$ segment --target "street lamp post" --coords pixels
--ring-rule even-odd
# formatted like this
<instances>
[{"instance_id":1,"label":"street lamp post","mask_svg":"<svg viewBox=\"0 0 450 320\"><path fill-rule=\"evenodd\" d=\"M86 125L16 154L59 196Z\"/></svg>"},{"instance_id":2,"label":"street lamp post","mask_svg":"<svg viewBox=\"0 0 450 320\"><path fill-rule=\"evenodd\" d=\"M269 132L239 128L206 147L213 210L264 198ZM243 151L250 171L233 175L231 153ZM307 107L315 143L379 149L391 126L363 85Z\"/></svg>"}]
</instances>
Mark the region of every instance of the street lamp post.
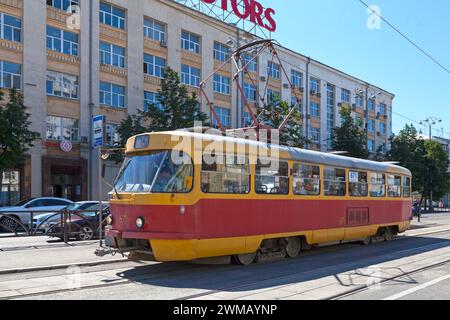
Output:
<instances>
[{"instance_id":1,"label":"street lamp post","mask_svg":"<svg viewBox=\"0 0 450 320\"><path fill-rule=\"evenodd\" d=\"M419 123L422 125L427 125L428 123L429 131L429 139L431 142L432 138L432 126L442 122L442 119L433 117L429 117ZM430 168L428 168L429 174L429 178L430 198L431 206L430 210L432 214L434 212L433 199L433 185L432 176Z\"/></svg>"}]
</instances>

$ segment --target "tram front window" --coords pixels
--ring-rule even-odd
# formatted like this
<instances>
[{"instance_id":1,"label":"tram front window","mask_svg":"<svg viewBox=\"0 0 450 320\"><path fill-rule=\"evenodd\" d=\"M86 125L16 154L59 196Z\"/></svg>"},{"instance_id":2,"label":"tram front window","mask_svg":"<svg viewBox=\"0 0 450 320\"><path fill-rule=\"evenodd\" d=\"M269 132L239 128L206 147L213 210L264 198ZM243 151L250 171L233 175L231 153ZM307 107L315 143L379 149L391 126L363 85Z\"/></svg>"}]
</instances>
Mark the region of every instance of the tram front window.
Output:
<instances>
[{"instance_id":1,"label":"tram front window","mask_svg":"<svg viewBox=\"0 0 450 320\"><path fill-rule=\"evenodd\" d=\"M128 157L125 161L118 177L115 187L118 192L149 193L189 193L192 187L193 167L192 163L187 155L178 152L174 158L172 152L165 151L163 152L157 152L146 155Z\"/></svg>"}]
</instances>

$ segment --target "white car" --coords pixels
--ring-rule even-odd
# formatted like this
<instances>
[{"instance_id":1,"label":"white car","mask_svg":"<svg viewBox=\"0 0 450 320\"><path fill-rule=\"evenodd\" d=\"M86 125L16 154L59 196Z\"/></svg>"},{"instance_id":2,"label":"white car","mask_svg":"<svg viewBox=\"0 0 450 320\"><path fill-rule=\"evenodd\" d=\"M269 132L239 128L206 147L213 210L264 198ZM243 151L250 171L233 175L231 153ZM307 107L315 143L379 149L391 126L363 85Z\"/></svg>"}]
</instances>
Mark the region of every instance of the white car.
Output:
<instances>
[{"instance_id":1,"label":"white car","mask_svg":"<svg viewBox=\"0 0 450 320\"><path fill-rule=\"evenodd\" d=\"M55 221L61 221L61 214L57 214L57 212L49 212L51 213L39 214L33 218L33 229L37 229L39 231L45 232L48 227L49 223ZM82 211L87 209L99 203L98 201L82 201L76 202L71 204L64 208L69 211Z\"/></svg>"},{"instance_id":2,"label":"white car","mask_svg":"<svg viewBox=\"0 0 450 320\"><path fill-rule=\"evenodd\" d=\"M6 226L8 231L15 230L17 227L17 223L13 220L7 217L13 217L18 220L25 225L30 225L32 216L44 213L53 212L61 210L74 202L66 199L47 197L42 197L40 198L35 198L19 202L14 206L8 207L4 207L0 208L0 223Z\"/></svg>"}]
</instances>

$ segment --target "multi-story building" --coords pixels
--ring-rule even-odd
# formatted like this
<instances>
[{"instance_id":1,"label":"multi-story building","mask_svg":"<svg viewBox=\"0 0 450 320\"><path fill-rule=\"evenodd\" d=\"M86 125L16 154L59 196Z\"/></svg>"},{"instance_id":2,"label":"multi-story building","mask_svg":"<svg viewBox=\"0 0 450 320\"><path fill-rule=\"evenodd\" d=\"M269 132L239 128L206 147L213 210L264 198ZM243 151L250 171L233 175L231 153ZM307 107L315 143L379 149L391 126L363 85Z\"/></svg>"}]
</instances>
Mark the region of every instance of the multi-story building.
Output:
<instances>
[{"instance_id":1,"label":"multi-story building","mask_svg":"<svg viewBox=\"0 0 450 320\"><path fill-rule=\"evenodd\" d=\"M21 198L45 195L63 196L75 200L98 197L98 155L90 146L92 132L91 117L96 115L106 116L105 140L112 145L117 139L116 127L127 115L135 113L149 102L156 102L163 68L169 66L180 74L182 82L192 91L198 91L199 82L210 74L229 54L231 41L241 32L237 27L208 16L171 0L0 0L0 86L4 88L15 87L23 92L26 105L32 115L32 129L42 136L31 150L23 168L12 168L14 179L3 179L19 185ZM374 152L379 148L386 148L391 131L393 94L324 64L283 47L279 47L279 55L288 74L298 91L304 115L304 131L314 142L309 148L326 151L331 149L330 139L332 128L340 124L338 108L341 103L352 105L355 119L361 119L361 126L368 125L368 148ZM249 115L238 107L237 88L231 79L235 67L231 64L209 82L206 93L214 100L217 113L226 127L240 127L248 121ZM245 93L250 100L255 100L257 93L268 87L268 99L275 94L287 101L293 101L287 78L276 63L272 63L268 54L264 54L247 67L257 80L255 86L244 77ZM110 180L117 170L117 164L110 163L107 170ZM71 4L79 4L80 14L66 13ZM373 100L361 93L367 89L378 92ZM62 147L61 140L72 141L72 148ZM204 112L210 113L205 101L201 101ZM2 192L8 192L10 184L2 187Z\"/></svg>"}]
</instances>

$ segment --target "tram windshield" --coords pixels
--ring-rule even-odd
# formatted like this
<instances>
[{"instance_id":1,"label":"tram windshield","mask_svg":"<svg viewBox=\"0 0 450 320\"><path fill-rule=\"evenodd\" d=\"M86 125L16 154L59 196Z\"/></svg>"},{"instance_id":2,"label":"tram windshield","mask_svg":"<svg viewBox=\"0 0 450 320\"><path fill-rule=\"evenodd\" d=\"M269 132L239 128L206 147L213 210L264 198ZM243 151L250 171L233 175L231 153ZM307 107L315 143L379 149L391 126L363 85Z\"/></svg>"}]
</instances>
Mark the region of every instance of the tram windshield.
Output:
<instances>
[{"instance_id":1,"label":"tram windshield","mask_svg":"<svg viewBox=\"0 0 450 320\"><path fill-rule=\"evenodd\" d=\"M193 167L191 159L186 154L179 152L161 151L143 155L127 157L119 173L115 187L118 192L149 193L186 193L191 191L192 187L193 171Z\"/></svg>"}]
</instances>

